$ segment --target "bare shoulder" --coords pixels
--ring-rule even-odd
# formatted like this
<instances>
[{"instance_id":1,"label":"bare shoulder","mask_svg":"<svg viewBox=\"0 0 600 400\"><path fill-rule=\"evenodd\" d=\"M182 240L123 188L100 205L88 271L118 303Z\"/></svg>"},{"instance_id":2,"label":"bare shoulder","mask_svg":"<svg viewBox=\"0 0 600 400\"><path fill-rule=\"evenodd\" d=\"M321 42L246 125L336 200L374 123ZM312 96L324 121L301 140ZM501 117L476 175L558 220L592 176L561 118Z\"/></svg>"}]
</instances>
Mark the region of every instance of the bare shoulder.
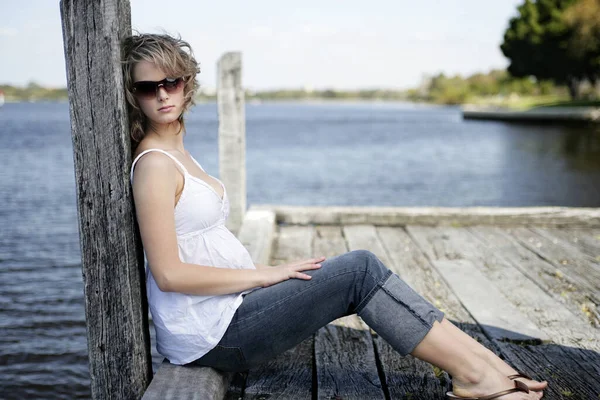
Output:
<instances>
[{"instance_id":1,"label":"bare shoulder","mask_svg":"<svg viewBox=\"0 0 600 400\"><path fill-rule=\"evenodd\" d=\"M141 157L137 162L134 171L134 178L144 180L151 177L156 178L166 177L172 179L176 170L172 160L170 158L159 152L148 152Z\"/></svg>"}]
</instances>

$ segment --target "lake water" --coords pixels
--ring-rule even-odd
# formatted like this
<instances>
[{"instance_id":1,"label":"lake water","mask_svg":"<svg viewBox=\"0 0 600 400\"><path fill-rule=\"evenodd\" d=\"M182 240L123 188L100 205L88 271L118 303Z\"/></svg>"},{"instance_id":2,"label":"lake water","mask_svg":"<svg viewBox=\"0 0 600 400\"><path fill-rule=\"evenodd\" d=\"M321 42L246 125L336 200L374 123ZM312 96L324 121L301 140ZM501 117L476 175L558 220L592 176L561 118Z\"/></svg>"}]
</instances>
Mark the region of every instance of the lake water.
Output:
<instances>
[{"instance_id":1,"label":"lake water","mask_svg":"<svg viewBox=\"0 0 600 400\"><path fill-rule=\"evenodd\" d=\"M463 121L458 108L392 103L274 103L247 106L247 204L395 206L553 206L600 207L600 129L591 125L523 124L483 121ZM72 151L68 105L64 103L9 103L0 109L0 334L0 397L8 399L38 398L51 399L89 398L85 325ZM193 108L187 123L186 147L209 173L218 177L216 104L203 104ZM154 363L162 359L153 349Z\"/></svg>"}]
</instances>

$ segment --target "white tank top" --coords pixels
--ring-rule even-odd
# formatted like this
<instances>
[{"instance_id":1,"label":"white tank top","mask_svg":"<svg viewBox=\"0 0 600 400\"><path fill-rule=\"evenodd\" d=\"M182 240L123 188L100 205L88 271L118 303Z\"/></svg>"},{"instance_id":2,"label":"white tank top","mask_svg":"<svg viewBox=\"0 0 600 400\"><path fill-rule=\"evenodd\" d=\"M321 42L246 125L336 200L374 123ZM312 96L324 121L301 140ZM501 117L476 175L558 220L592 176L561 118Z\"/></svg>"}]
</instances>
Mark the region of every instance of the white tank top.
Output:
<instances>
[{"instance_id":1,"label":"white tank top","mask_svg":"<svg viewBox=\"0 0 600 400\"><path fill-rule=\"evenodd\" d=\"M173 364L185 364L200 358L216 346L224 334L235 312L242 302L242 295L254 289L233 294L213 296L203 296L161 291L154 280L148 264L146 264L146 282L148 302L156 332L157 350ZM148 152L155 151L165 154L173 160L182 171L184 178L184 187L174 211L179 256L182 262L223 268L246 269L256 269L247 250L225 225L229 212L229 202L224 184L215 178L223 188L223 198L205 181L189 174L183 164L172 155L161 149L148 149L139 154L131 165L131 183L135 165L140 158ZM204 171L201 165L192 157L197 166Z\"/></svg>"}]
</instances>

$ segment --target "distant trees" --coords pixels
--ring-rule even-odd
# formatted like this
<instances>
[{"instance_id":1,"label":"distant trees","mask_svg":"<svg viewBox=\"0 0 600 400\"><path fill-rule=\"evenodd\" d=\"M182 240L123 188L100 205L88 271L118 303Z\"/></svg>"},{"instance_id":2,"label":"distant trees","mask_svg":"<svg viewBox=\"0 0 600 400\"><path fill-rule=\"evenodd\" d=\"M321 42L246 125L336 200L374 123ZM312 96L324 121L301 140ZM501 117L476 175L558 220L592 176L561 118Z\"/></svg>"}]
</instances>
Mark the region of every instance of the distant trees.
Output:
<instances>
[{"instance_id":1,"label":"distant trees","mask_svg":"<svg viewBox=\"0 0 600 400\"><path fill-rule=\"evenodd\" d=\"M582 60L586 70L586 76L594 86L597 86L600 75L600 0L580 0L565 11L563 18L568 27L573 31L568 43L569 55L574 59Z\"/></svg>"},{"instance_id":2,"label":"distant trees","mask_svg":"<svg viewBox=\"0 0 600 400\"><path fill-rule=\"evenodd\" d=\"M421 88L407 91L409 100L432 102L442 104L463 104L481 98L491 97L502 98L525 96L542 96L547 95L562 96L566 94L563 87L557 87L551 80L538 81L530 76L519 78L512 76L505 70L492 70L488 73L477 73L467 77L463 77L459 75L447 76L442 73L430 77L423 83Z\"/></svg>"},{"instance_id":3,"label":"distant trees","mask_svg":"<svg viewBox=\"0 0 600 400\"><path fill-rule=\"evenodd\" d=\"M580 82L587 81L595 85L600 76L600 0L525 0L525 3L518 7L518 15L510 20L509 26L504 35L504 41L500 47L504 55L511 60L508 70L515 77L533 76L538 80L551 80L558 84L566 84L573 99L580 98Z\"/></svg>"}]
</instances>

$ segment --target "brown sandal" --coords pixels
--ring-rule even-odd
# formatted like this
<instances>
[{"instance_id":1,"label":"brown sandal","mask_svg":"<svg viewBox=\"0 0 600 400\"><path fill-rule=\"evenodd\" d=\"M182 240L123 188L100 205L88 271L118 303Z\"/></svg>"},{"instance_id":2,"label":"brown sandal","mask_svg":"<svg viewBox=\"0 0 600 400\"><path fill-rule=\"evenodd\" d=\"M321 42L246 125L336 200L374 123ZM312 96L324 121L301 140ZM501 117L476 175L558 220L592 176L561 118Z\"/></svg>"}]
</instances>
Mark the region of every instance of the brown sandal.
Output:
<instances>
[{"instance_id":1,"label":"brown sandal","mask_svg":"<svg viewBox=\"0 0 600 400\"><path fill-rule=\"evenodd\" d=\"M517 373L512 375L509 375L508 378L512 380L520 378L531 380L533 380L534 379L525 373L517 370Z\"/></svg>"},{"instance_id":2,"label":"brown sandal","mask_svg":"<svg viewBox=\"0 0 600 400\"><path fill-rule=\"evenodd\" d=\"M450 399L471 400L488 400L495 399L502 396L512 393L517 392L522 392L529 393L529 389L528 389L527 385L520 381L514 380L515 386L516 387L492 394L480 397L463 397L455 395L451 392L446 393L446 397Z\"/></svg>"}]
</instances>

